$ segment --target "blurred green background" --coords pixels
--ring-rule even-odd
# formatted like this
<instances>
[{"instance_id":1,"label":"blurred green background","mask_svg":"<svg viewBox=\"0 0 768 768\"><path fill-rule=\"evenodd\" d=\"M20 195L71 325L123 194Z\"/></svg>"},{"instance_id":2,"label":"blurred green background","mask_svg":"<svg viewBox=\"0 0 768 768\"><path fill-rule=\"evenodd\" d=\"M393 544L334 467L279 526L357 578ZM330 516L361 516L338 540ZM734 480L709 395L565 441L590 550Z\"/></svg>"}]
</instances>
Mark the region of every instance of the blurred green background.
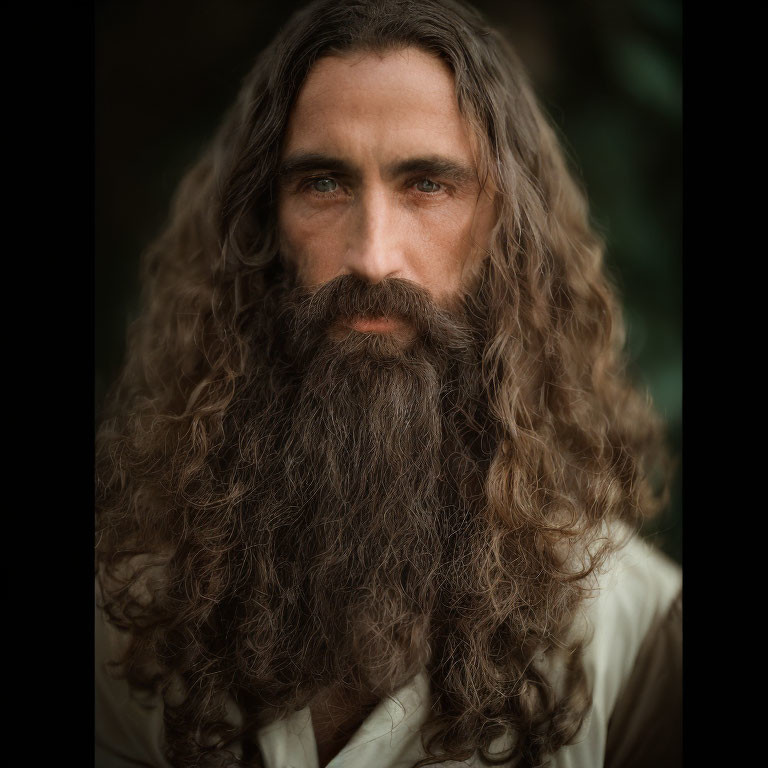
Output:
<instances>
[{"instance_id":1,"label":"blurred green background","mask_svg":"<svg viewBox=\"0 0 768 768\"><path fill-rule=\"evenodd\" d=\"M474 3L512 41L527 67L543 106L559 129L568 154L589 195L594 224L607 241L607 264L624 300L630 368L639 385L647 388L667 423L669 443L678 465L669 508L645 530L672 558L682 563L682 342L681 323L682 169L681 0L535 0L496 2L487 0ZM163 226L174 187L212 134L256 56L301 2L167 0L163 2L102 0L95 3L95 190L95 406L97 418L106 390L116 375L124 355L126 326L138 313L138 256Z\"/></svg>"}]
</instances>

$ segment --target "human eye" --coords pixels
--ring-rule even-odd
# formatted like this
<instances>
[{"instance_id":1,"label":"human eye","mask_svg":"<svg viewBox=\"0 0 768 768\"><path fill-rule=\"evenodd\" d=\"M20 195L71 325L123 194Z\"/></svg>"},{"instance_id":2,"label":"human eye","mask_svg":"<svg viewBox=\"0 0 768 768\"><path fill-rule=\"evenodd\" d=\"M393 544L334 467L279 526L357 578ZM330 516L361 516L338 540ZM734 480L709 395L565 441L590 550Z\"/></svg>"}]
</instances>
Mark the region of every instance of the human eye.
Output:
<instances>
[{"instance_id":1,"label":"human eye","mask_svg":"<svg viewBox=\"0 0 768 768\"><path fill-rule=\"evenodd\" d=\"M321 193L335 192L338 187L337 182L331 178L325 177L312 180L311 185L312 190Z\"/></svg>"},{"instance_id":2,"label":"human eye","mask_svg":"<svg viewBox=\"0 0 768 768\"><path fill-rule=\"evenodd\" d=\"M334 178L327 176L317 176L305 180L302 185L302 189L317 197L332 197L341 189L338 183Z\"/></svg>"},{"instance_id":3,"label":"human eye","mask_svg":"<svg viewBox=\"0 0 768 768\"><path fill-rule=\"evenodd\" d=\"M440 184L428 178L423 178L415 182L415 186L418 191L427 194L432 195L445 190L444 187Z\"/></svg>"}]
</instances>

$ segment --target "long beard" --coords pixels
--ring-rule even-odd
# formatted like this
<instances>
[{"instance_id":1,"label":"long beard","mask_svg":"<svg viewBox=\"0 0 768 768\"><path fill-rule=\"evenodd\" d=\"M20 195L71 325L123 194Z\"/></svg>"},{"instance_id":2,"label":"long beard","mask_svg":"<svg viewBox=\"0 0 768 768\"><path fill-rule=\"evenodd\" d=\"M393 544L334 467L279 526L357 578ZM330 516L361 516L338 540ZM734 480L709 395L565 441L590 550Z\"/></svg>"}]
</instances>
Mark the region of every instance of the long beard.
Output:
<instances>
[{"instance_id":1,"label":"long beard","mask_svg":"<svg viewBox=\"0 0 768 768\"><path fill-rule=\"evenodd\" d=\"M297 706L317 688L341 684L350 689L384 694L400 685L430 659L430 620L440 593L447 547L471 525L465 489L479 487L481 467L466 437L468 412L476 412L477 343L460 307L450 311L437 308L420 288L396 279L373 286L346 275L312 293L296 288L283 295L270 332L284 339L261 369L260 385L248 407L244 431L260 481L252 501L247 540L263 577L274 644L267 676L293 690ZM406 334L369 334L340 328L339 321L360 314L399 316L407 322Z\"/></svg>"}]
</instances>

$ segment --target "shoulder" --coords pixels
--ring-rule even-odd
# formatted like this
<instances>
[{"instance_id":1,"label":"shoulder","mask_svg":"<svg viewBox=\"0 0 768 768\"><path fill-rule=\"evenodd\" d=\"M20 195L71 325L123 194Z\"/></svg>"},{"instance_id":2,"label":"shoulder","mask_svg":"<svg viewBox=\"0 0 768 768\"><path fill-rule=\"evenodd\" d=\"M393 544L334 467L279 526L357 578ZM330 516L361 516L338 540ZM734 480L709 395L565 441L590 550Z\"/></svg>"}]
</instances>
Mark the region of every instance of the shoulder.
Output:
<instances>
[{"instance_id":1,"label":"shoulder","mask_svg":"<svg viewBox=\"0 0 768 768\"><path fill-rule=\"evenodd\" d=\"M133 689L127 681L116 676L113 663L120 661L130 642L130 634L119 629L109 621L101 606L103 602L98 577L95 592L95 738L96 768L171 768L164 754L164 703L160 695ZM225 702L227 709L227 720L235 727L242 726L242 716L232 698L228 697ZM175 696L186 687L177 673L171 678L170 689ZM134 597L139 601L147 588L146 581L141 581L135 587ZM242 757L242 744L238 741L229 746L236 758Z\"/></svg>"},{"instance_id":2,"label":"shoulder","mask_svg":"<svg viewBox=\"0 0 768 768\"><path fill-rule=\"evenodd\" d=\"M605 764L608 768L674 768L682 764L682 596L680 592L668 611L653 624L642 644L629 677L622 686L608 724Z\"/></svg>"},{"instance_id":3,"label":"shoulder","mask_svg":"<svg viewBox=\"0 0 768 768\"><path fill-rule=\"evenodd\" d=\"M604 764L610 727L618 710L622 719L632 708L625 706L628 686L634 688L629 697L641 695L641 688L645 686L644 698L650 700L664 694L664 687L647 688L655 683L637 667L664 664L666 659L674 666L681 652L681 633L680 629L682 569L660 551L624 526L616 526L611 535L625 542L606 562L594 578L592 594L583 603L578 624L584 640L584 665L592 696L592 706L579 737L574 744L560 751L553 765L557 768ZM671 679L665 682L671 693L680 680ZM653 723L653 705L648 712Z\"/></svg>"},{"instance_id":4,"label":"shoulder","mask_svg":"<svg viewBox=\"0 0 768 768\"><path fill-rule=\"evenodd\" d=\"M95 594L94 631L95 691L95 747L97 768L136 768L140 766L155 768L165 768L169 765L162 754L162 705L157 697L139 697L124 680L116 678L109 662L119 661L127 646L128 635L109 623L101 607L101 592L97 579Z\"/></svg>"},{"instance_id":5,"label":"shoulder","mask_svg":"<svg viewBox=\"0 0 768 768\"><path fill-rule=\"evenodd\" d=\"M682 572L680 567L655 547L636 534L630 534L623 526L615 531L615 536L629 536L624 545L610 557L597 577L593 595L585 601L583 610L588 632L585 659L588 674L593 678L593 702L607 714L611 712L622 684L632 671L637 655L646 636L669 611L682 589Z\"/></svg>"}]
</instances>

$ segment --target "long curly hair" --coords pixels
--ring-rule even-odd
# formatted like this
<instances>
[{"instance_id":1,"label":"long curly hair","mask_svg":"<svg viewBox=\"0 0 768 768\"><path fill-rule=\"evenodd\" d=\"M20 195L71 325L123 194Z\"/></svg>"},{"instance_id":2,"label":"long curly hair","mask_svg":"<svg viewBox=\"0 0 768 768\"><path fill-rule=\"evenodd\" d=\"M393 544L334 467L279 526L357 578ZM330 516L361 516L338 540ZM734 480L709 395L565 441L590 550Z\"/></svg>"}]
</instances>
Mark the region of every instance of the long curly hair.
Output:
<instances>
[{"instance_id":1,"label":"long curly hair","mask_svg":"<svg viewBox=\"0 0 768 768\"><path fill-rule=\"evenodd\" d=\"M178 187L168 224L143 257L143 313L130 329L126 364L105 405L96 451L96 566L107 616L131 638L118 669L133 685L158 692L164 701L166 752L175 766L220 765L260 760L247 735L258 725L305 706L330 685L385 695L420 668L429 674L433 709L424 730L425 763L479 755L493 763L492 742L506 732L517 736L503 760L534 766L575 737L591 703L579 644L568 633L593 573L618 544L605 530L618 519L635 525L663 504L663 448L659 418L624 372L622 315L603 263L604 245L590 226L585 196L569 172L554 131L539 109L519 60L504 39L472 7L448 0L320 0L296 13L259 58L214 139ZM304 395L286 357L286 340L318 302L293 288L279 252L274 205L281 143L294 101L313 64L322 56L414 46L443 59L453 71L459 108L478 141L479 165L495 189L498 214L480 283L437 341L457 348L458 369L412 361L383 375L357 348L343 350L371 392L416 392L423 402L413 435L394 435L385 413L374 414L376 431L354 437L369 450L343 453L397 466L393 494L365 485L366 461L360 462L355 488L309 445L301 420L313 419L312 440L338 425L338 408L368 395L351 385L348 365L334 368L341 393L330 406ZM359 516L360 531L334 522L352 497L378 513ZM398 297L429 313L429 297L393 287ZM558 684L540 659L563 657L565 673ZM345 301L337 283L320 291L327 307ZM227 715L233 701L242 718L238 726ZM310 557L311 567L301 567L291 551ZM225 748L239 740L243 758ZM304 338L305 363L314 345Z\"/></svg>"}]
</instances>

